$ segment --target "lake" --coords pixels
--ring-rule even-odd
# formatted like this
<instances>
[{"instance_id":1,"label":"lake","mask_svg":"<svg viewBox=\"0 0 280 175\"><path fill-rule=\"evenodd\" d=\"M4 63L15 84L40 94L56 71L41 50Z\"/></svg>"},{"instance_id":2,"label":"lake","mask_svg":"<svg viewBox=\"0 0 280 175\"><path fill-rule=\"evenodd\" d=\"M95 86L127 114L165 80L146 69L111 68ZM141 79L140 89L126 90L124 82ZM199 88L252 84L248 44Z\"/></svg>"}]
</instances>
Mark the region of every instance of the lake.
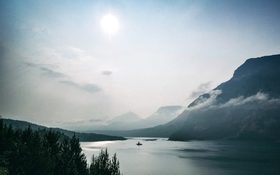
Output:
<instances>
[{"instance_id":1,"label":"lake","mask_svg":"<svg viewBox=\"0 0 280 175\"><path fill-rule=\"evenodd\" d=\"M128 140L122 141L83 142L81 142L81 146L85 155L89 163L93 154L97 155L100 151L100 149L107 148L111 156L116 152L120 163L121 172L125 175L241 175L272 174L270 175L280 174L280 143L254 142L230 141L193 141L187 142L169 141L165 138L128 138ZM138 147L136 144L139 140L143 145Z\"/></svg>"}]
</instances>

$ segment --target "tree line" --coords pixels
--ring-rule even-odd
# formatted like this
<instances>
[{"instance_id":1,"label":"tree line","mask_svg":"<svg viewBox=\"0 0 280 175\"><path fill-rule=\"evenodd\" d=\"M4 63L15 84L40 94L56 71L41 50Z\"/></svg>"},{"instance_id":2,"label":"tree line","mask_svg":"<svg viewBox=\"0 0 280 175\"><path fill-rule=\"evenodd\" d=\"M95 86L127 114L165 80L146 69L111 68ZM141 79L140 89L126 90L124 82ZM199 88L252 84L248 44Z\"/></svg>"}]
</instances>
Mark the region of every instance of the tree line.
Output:
<instances>
[{"instance_id":1,"label":"tree line","mask_svg":"<svg viewBox=\"0 0 280 175\"><path fill-rule=\"evenodd\" d=\"M70 138L58 132L44 129L45 130L32 130L30 127L22 130L13 128L4 124L2 119L0 119L0 174L7 175L85 175L120 175L119 162L115 153L110 159L107 149L101 151L97 157L93 156L91 164L88 166L85 155L82 152L78 138L74 136Z\"/></svg>"}]
</instances>

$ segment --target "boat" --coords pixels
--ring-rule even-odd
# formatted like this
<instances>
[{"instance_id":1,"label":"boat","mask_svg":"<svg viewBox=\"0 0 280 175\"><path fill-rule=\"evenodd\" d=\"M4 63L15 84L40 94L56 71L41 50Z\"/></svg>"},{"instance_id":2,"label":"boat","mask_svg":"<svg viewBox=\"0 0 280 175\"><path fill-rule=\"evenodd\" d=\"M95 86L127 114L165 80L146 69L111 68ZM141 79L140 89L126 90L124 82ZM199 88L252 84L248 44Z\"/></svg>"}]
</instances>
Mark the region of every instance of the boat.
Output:
<instances>
[{"instance_id":1,"label":"boat","mask_svg":"<svg viewBox=\"0 0 280 175\"><path fill-rule=\"evenodd\" d=\"M138 141L139 142L135 145L140 146L143 144Z\"/></svg>"}]
</instances>

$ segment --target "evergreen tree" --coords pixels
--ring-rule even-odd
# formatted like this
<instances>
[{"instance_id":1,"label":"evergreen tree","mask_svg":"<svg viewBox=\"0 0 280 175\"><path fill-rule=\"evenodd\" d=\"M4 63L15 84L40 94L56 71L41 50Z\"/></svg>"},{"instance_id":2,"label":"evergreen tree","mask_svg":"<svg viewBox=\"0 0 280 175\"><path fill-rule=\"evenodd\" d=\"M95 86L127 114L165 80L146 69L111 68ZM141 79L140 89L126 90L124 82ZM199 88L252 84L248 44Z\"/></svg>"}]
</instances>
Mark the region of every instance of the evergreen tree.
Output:
<instances>
[{"instance_id":1,"label":"evergreen tree","mask_svg":"<svg viewBox=\"0 0 280 175\"><path fill-rule=\"evenodd\" d=\"M78 175L87 175L88 173L86 158L84 154L82 154L82 150L79 143L79 139L75 137L75 134L70 141L70 147L72 156L72 160L74 164L73 163L73 167L76 167L72 170Z\"/></svg>"},{"instance_id":2,"label":"evergreen tree","mask_svg":"<svg viewBox=\"0 0 280 175\"><path fill-rule=\"evenodd\" d=\"M110 169L111 175L120 175L119 162L117 159L116 153L115 153L112 158L111 163Z\"/></svg>"},{"instance_id":3,"label":"evergreen tree","mask_svg":"<svg viewBox=\"0 0 280 175\"><path fill-rule=\"evenodd\" d=\"M118 161L115 153L113 157L112 156L112 160L110 160L109 155L107 149L104 150L102 149L99 155L100 156L94 157L93 155L92 160L92 162L90 166L90 175L120 175L119 165L119 161Z\"/></svg>"},{"instance_id":4,"label":"evergreen tree","mask_svg":"<svg viewBox=\"0 0 280 175\"><path fill-rule=\"evenodd\" d=\"M93 160L89 168L88 168L85 155L82 152L78 138L74 136L70 138L60 133L49 130L33 130L29 127L23 130L15 129L10 126L6 126L0 118L0 174L7 175L5 174L14 175L33 175L37 174L44 175L89 175L89 173L92 175L120 175L119 164L115 154L110 160L107 149L101 151L100 155L92 158Z\"/></svg>"}]
</instances>

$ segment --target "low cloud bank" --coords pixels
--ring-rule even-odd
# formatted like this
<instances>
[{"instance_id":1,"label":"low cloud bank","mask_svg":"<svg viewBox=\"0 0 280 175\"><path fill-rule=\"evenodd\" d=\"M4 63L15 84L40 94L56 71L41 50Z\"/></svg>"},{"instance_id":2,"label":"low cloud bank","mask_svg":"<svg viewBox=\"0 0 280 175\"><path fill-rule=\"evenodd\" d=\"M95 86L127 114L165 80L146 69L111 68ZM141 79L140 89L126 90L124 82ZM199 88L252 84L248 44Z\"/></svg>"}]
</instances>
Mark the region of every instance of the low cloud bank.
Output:
<instances>
[{"instance_id":1,"label":"low cloud bank","mask_svg":"<svg viewBox=\"0 0 280 175\"><path fill-rule=\"evenodd\" d=\"M187 110L191 111L196 110L206 110L212 108L225 108L237 106L246 105L251 104L249 105L260 104L266 105L264 104L276 105L280 105L280 99L278 98L270 98L269 94L261 92L259 92L254 95L248 97L240 96L229 100L225 103L222 104L218 103L217 98L223 92L220 90L213 90L208 93L209 95L209 97L199 97L197 101L197 105L190 107Z\"/></svg>"}]
</instances>

